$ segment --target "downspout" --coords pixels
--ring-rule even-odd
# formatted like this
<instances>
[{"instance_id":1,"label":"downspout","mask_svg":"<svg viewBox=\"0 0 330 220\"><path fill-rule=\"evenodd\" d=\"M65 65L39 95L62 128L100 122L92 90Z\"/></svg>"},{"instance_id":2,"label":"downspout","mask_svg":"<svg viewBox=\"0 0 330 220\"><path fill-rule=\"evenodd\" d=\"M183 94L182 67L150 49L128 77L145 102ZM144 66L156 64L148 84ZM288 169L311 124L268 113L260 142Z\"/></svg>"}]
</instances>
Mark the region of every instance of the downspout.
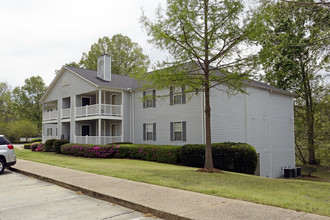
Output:
<instances>
[{"instance_id":1,"label":"downspout","mask_svg":"<svg viewBox=\"0 0 330 220\"><path fill-rule=\"evenodd\" d=\"M271 178L273 177L272 170L273 172L272 159L272 138L271 134L272 134L271 124L272 126L271 121L271 96L272 90L270 90L269 93L269 104L268 108L269 118L269 147L270 163L270 176Z\"/></svg>"},{"instance_id":2,"label":"downspout","mask_svg":"<svg viewBox=\"0 0 330 220\"><path fill-rule=\"evenodd\" d=\"M248 145L249 143L249 121L248 106L248 95L246 92L245 96L245 140ZM246 89L248 90L247 86ZM247 92L249 91L245 91Z\"/></svg>"}]
</instances>

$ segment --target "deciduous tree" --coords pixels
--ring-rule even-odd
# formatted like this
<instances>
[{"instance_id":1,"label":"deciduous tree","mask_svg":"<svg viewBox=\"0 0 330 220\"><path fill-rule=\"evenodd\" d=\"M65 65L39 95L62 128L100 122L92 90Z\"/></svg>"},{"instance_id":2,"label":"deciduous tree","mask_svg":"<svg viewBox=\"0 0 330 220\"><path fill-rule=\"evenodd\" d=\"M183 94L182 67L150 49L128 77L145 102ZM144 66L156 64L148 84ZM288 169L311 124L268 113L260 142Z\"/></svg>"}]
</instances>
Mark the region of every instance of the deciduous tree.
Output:
<instances>
[{"instance_id":1,"label":"deciduous tree","mask_svg":"<svg viewBox=\"0 0 330 220\"><path fill-rule=\"evenodd\" d=\"M19 117L23 119L29 120L37 123L39 129L41 129L42 119L42 107L39 101L42 96L46 90L45 84L43 80L40 76L33 76L25 80L25 85L20 87L16 87L13 91L13 99L15 104L15 108Z\"/></svg>"},{"instance_id":2,"label":"deciduous tree","mask_svg":"<svg viewBox=\"0 0 330 220\"><path fill-rule=\"evenodd\" d=\"M211 141L211 114L210 101L211 89L216 88L220 84L227 86L226 93L237 93L238 90L244 93L243 82L249 78L250 69L249 67L252 63L252 57L242 51L244 47L244 43L253 33L255 29L256 21L245 9L241 1L199 0L168 0L165 13L159 8L155 22L142 15L141 22L151 38L150 42L154 44L158 48L166 50L172 55L172 61L161 63L151 74L145 73L141 73L135 76L145 83L145 88L151 87L158 89L165 89L172 86L181 88L185 87L186 94L194 94L199 92L203 92L205 100L205 116L206 146L204 171L213 172L213 167Z\"/></svg>"},{"instance_id":3,"label":"deciduous tree","mask_svg":"<svg viewBox=\"0 0 330 220\"><path fill-rule=\"evenodd\" d=\"M137 44L139 43L132 42L130 38L120 34L116 34L111 39L108 37L99 38L97 43L94 43L91 47L90 51L86 53L84 52L80 61L79 65L84 68L93 70L97 70L97 58L103 54L107 54L111 55L111 72L116 74L127 75L140 71L147 71L148 66L150 62L148 56L144 54L142 48ZM72 62L71 65L75 66L76 63Z\"/></svg>"},{"instance_id":4,"label":"deciduous tree","mask_svg":"<svg viewBox=\"0 0 330 220\"><path fill-rule=\"evenodd\" d=\"M273 85L283 89L292 91L297 94L296 107L296 114L305 123L300 125L306 128L307 141L309 152L309 164L316 164L315 155L315 109L314 96L319 91L322 75L318 73L321 70L329 70L329 48L330 40L329 36L330 28L330 10L316 4L294 4L280 1L277 3L267 2L264 8L266 13L264 18L264 31L260 36L259 41L262 46L260 57L265 73L265 80ZM304 114L301 116L302 110ZM307 1L312 3L314 1Z\"/></svg>"}]
</instances>

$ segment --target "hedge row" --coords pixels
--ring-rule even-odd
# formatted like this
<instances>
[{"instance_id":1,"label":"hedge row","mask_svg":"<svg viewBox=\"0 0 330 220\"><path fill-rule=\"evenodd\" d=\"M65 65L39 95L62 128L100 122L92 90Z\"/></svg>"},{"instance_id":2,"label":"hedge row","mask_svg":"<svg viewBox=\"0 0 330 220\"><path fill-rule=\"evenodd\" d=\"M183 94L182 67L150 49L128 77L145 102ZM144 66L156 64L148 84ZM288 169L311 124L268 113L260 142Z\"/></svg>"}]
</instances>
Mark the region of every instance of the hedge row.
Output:
<instances>
[{"instance_id":1,"label":"hedge row","mask_svg":"<svg viewBox=\"0 0 330 220\"><path fill-rule=\"evenodd\" d=\"M61 146L61 153L69 155L85 157L94 158L125 158L138 159L163 163L177 164L180 160L180 152L181 146L171 146L139 145L126 144L122 145L100 145L74 144L65 144Z\"/></svg>"},{"instance_id":2,"label":"hedge row","mask_svg":"<svg viewBox=\"0 0 330 220\"><path fill-rule=\"evenodd\" d=\"M175 164L181 164L187 166L200 167L204 166L205 145L193 145L175 146L139 145L128 144L118 145L101 145L71 144L64 144L61 148L61 153L70 155L93 158L125 158L138 159L157 162ZM250 145L243 143L234 143L229 142L225 143L218 143L212 144L212 151L214 167L223 170L250 174L254 174L257 164L257 154L254 148Z\"/></svg>"},{"instance_id":3,"label":"hedge row","mask_svg":"<svg viewBox=\"0 0 330 220\"><path fill-rule=\"evenodd\" d=\"M255 149L251 145L244 143L235 143L228 142L224 143L216 143L212 144L212 154L214 167L219 169L224 170L242 173L252 174L255 172L257 165L257 154ZM184 145L181 149L181 156L182 164L186 166L200 167L204 166L205 145L191 144L193 145Z\"/></svg>"}]
</instances>

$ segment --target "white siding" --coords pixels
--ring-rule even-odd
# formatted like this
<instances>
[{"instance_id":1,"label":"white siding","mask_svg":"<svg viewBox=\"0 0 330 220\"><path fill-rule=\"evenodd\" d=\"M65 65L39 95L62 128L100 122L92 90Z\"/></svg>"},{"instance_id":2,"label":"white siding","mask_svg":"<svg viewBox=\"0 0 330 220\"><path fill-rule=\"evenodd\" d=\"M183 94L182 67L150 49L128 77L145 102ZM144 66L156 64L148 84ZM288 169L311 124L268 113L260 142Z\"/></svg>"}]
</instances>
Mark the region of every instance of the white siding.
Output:
<instances>
[{"instance_id":1,"label":"white siding","mask_svg":"<svg viewBox=\"0 0 330 220\"><path fill-rule=\"evenodd\" d=\"M144 143L151 144L174 145L192 144L193 143L198 144L203 143L202 118L201 95L194 96L190 101L187 100L186 104L170 105L169 97L161 99L156 101L156 107L143 108L143 103L141 99L143 96L143 92L135 92L134 97L134 143L139 144ZM180 141L176 142L170 141L170 122L174 122L177 121L186 121L187 125L187 142ZM143 123L148 123L146 122L156 123L156 141L143 141ZM157 90L155 95L169 95L169 90Z\"/></svg>"},{"instance_id":2,"label":"white siding","mask_svg":"<svg viewBox=\"0 0 330 220\"><path fill-rule=\"evenodd\" d=\"M283 175L282 167L294 167L295 165L294 131L294 122L293 107L292 98L290 97L272 93L270 98L271 102L271 138L272 174L273 177L277 177Z\"/></svg>"},{"instance_id":3,"label":"white siding","mask_svg":"<svg viewBox=\"0 0 330 220\"><path fill-rule=\"evenodd\" d=\"M294 142L293 119L293 112L292 97L273 93L257 88L249 87L246 94L239 94L235 96L228 97L225 93L218 90L213 91L211 98L211 117L212 143L225 141L240 142L246 142L253 146L260 155L260 175L266 177L280 177L282 174L282 167L287 166L294 167Z\"/></svg>"}]
</instances>

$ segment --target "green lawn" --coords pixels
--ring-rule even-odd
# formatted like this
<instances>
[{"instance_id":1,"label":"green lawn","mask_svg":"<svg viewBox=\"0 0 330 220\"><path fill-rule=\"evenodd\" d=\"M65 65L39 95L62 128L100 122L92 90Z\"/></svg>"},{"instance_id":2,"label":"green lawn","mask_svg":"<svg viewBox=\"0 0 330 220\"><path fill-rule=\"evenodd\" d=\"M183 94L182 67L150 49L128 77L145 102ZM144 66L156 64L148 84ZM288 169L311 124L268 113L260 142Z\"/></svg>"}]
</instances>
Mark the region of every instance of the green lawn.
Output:
<instances>
[{"instance_id":1,"label":"green lawn","mask_svg":"<svg viewBox=\"0 0 330 220\"><path fill-rule=\"evenodd\" d=\"M299 180L275 179L264 178L255 176L228 172L211 174L196 172L196 168L186 167L143 161L120 159L97 159L81 158L42 152L34 152L27 150L20 150L16 149L15 151L18 158L79 170L137 181L181 189L203 193L212 195L244 200L262 204L275 206L312 213L330 216L330 183L326 182L316 182Z\"/></svg>"}]
</instances>

